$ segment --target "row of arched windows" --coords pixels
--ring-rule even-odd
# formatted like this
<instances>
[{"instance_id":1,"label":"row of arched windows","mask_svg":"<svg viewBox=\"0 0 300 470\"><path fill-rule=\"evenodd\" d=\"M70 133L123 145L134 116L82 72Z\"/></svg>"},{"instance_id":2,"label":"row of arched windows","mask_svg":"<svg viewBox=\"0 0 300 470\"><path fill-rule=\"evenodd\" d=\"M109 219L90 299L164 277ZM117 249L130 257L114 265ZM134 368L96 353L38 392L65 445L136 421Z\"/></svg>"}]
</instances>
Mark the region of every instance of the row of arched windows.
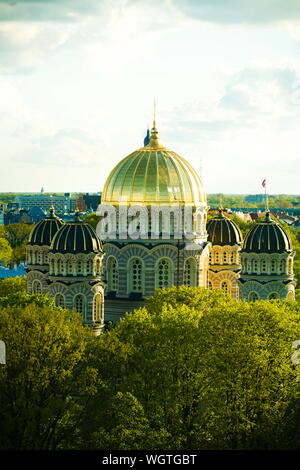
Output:
<instances>
[{"instance_id":1,"label":"row of arched windows","mask_svg":"<svg viewBox=\"0 0 300 470\"><path fill-rule=\"evenodd\" d=\"M92 321L98 322L102 321L103 317L103 313L102 296L99 292L94 295L93 302ZM84 316L86 315L86 311L87 301L85 295L81 294L76 294L73 299L73 308ZM65 299L63 294L59 293L55 295L55 305L59 307L66 308Z\"/></svg>"},{"instance_id":2,"label":"row of arched windows","mask_svg":"<svg viewBox=\"0 0 300 470\"><path fill-rule=\"evenodd\" d=\"M243 261L244 268L244 272L251 274L282 274L286 272L286 260L284 259L279 260L275 259L265 259L249 258ZM288 273L291 274L293 269L292 259L290 258L288 261Z\"/></svg>"},{"instance_id":3,"label":"row of arched windows","mask_svg":"<svg viewBox=\"0 0 300 470\"><path fill-rule=\"evenodd\" d=\"M145 275L143 261L138 257L130 259L128 266L128 288L129 292L140 293L144 293ZM174 265L171 259L165 258L161 258L156 265L155 276L155 282L156 288L166 288L171 287L174 283ZM109 257L107 263L107 277L108 291L117 291L119 282L118 264L114 257ZM188 286L192 287L197 285L197 271L196 260L192 258L185 261L184 278L184 284Z\"/></svg>"},{"instance_id":4,"label":"row of arched windows","mask_svg":"<svg viewBox=\"0 0 300 470\"><path fill-rule=\"evenodd\" d=\"M39 264L41 265L48 264L48 252L42 251L28 250L27 253L27 263L30 264Z\"/></svg>"},{"instance_id":5,"label":"row of arched windows","mask_svg":"<svg viewBox=\"0 0 300 470\"><path fill-rule=\"evenodd\" d=\"M53 275L64 275L62 276L71 275L101 275L102 267L101 260L98 258L95 263L94 260L65 260L58 258L60 259L50 259L50 269L49 273Z\"/></svg>"},{"instance_id":6,"label":"row of arched windows","mask_svg":"<svg viewBox=\"0 0 300 470\"><path fill-rule=\"evenodd\" d=\"M221 288L226 294L230 295L231 293L231 282L227 280L221 282L219 288ZM213 289L213 286L211 281L208 282L208 287L209 289Z\"/></svg>"},{"instance_id":7,"label":"row of arched windows","mask_svg":"<svg viewBox=\"0 0 300 470\"><path fill-rule=\"evenodd\" d=\"M212 264L234 264L239 262L238 259L238 255L236 252L220 251L210 251L209 256L209 263Z\"/></svg>"},{"instance_id":8,"label":"row of arched windows","mask_svg":"<svg viewBox=\"0 0 300 470\"><path fill-rule=\"evenodd\" d=\"M259 296L257 292L253 291L249 293L248 298L249 301L254 301L259 300ZM270 293L268 297L269 300L276 299L280 298L279 297L278 293L274 292L272 293Z\"/></svg>"}]
</instances>

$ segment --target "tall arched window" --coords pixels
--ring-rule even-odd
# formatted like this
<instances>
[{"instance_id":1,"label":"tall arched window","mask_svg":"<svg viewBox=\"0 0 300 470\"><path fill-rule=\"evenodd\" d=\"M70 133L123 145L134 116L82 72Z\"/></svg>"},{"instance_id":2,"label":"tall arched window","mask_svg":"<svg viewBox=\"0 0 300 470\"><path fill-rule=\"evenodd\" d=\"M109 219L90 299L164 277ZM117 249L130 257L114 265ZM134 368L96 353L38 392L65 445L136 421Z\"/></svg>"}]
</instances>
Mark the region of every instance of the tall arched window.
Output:
<instances>
[{"instance_id":1,"label":"tall arched window","mask_svg":"<svg viewBox=\"0 0 300 470\"><path fill-rule=\"evenodd\" d=\"M257 298L259 298L257 293L255 292L250 292L249 295L249 301L255 301L259 299Z\"/></svg>"},{"instance_id":2,"label":"tall arched window","mask_svg":"<svg viewBox=\"0 0 300 470\"><path fill-rule=\"evenodd\" d=\"M275 259L272 259L271 262L271 271L272 273L276 273L277 267L277 263Z\"/></svg>"},{"instance_id":3,"label":"tall arched window","mask_svg":"<svg viewBox=\"0 0 300 470\"><path fill-rule=\"evenodd\" d=\"M160 288L167 288L172 286L172 265L170 260L164 258L159 260L157 268L157 287Z\"/></svg>"},{"instance_id":4,"label":"tall arched window","mask_svg":"<svg viewBox=\"0 0 300 470\"><path fill-rule=\"evenodd\" d=\"M221 284L221 288L225 293L225 294L229 295L230 294L230 290L229 281L223 281Z\"/></svg>"},{"instance_id":5,"label":"tall arched window","mask_svg":"<svg viewBox=\"0 0 300 470\"><path fill-rule=\"evenodd\" d=\"M96 322L101 322L102 320L102 297L100 293L96 293L93 299L93 321Z\"/></svg>"},{"instance_id":6,"label":"tall arched window","mask_svg":"<svg viewBox=\"0 0 300 470\"><path fill-rule=\"evenodd\" d=\"M83 264L81 260L80 259L77 263L77 274L82 274L83 272Z\"/></svg>"},{"instance_id":7,"label":"tall arched window","mask_svg":"<svg viewBox=\"0 0 300 470\"><path fill-rule=\"evenodd\" d=\"M269 300L276 299L278 299L278 293L274 292L269 295Z\"/></svg>"},{"instance_id":8,"label":"tall arched window","mask_svg":"<svg viewBox=\"0 0 300 470\"><path fill-rule=\"evenodd\" d=\"M184 284L187 286L191 287L195 287L196 285L196 262L194 259L190 258L191 259L186 260L185 264L184 275Z\"/></svg>"},{"instance_id":9,"label":"tall arched window","mask_svg":"<svg viewBox=\"0 0 300 470\"><path fill-rule=\"evenodd\" d=\"M37 255L37 260L38 264L42 264L43 260L42 256L42 252L39 251Z\"/></svg>"},{"instance_id":10,"label":"tall arched window","mask_svg":"<svg viewBox=\"0 0 300 470\"><path fill-rule=\"evenodd\" d=\"M76 311L84 315L85 315L85 296L82 294L77 294L74 298L74 307Z\"/></svg>"},{"instance_id":11,"label":"tall arched window","mask_svg":"<svg viewBox=\"0 0 300 470\"><path fill-rule=\"evenodd\" d=\"M135 258L130 261L129 273L130 279L130 292L143 292L143 268L141 260L137 258Z\"/></svg>"},{"instance_id":12,"label":"tall arched window","mask_svg":"<svg viewBox=\"0 0 300 470\"><path fill-rule=\"evenodd\" d=\"M214 261L216 265L217 264L219 263L219 252L215 252L215 256L214 259L215 257Z\"/></svg>"},{"instance_id":13,"label":"tall arched window","mask_svg":"<svg viewBox=\"0 0 300 470\"><path fill-rule=\"evenodd\" d=\"M61 307L64 308L65 306L65 300L63 295L59 293L55 295L55 304L57 307Z\"/></svg>"},{"instance_id":14,"label":"tall arched window","mask_svg":"<svg viewBox=\"0 0 300 470\"><path fill-rule=\"evenodd\" d=\"M89 274L93 274L93 260L88 260L87 263L87 273Z\"/></svg>"},{"instance_id":15,"label":"tall arched window","mask_svg":"<svg viewBox=\"0 0 300 470\"><path fill-rule=\"evenodd\" d=\"M69 274L73 274L73 264L71 260L68 260L67 263L67 273Z\"/></svg>"},{"instance_id":16,"label":"tall arched window","mask_svg":"<svg viewBox=\"0 0 300 470\"><path fill-rule=\"evenodd\" d=\"M62 272L62 263L61 259L58 259L57 262L57 274L61 274Z\"/></svg>"},{"instance_id":17,"label":"tall arched window","mask_svg":"<svg viewBox=\"0 0 300 470\"><path fill-rule=\"evenodd\" d=\"M293 274L293 260L290 258L289 257L288 264L288 274L291 275Z\"/></svg>"},{"instance_id":18,"label":"tall arched window","mask_svg":"<svg viewBox=\"0 0 300 470\"><path fill-rule=\"evenodd\" d=\"M98 258L96 261L96 274L99 274L97 275L101 274L101 260Z\"/></svg>"},{"instance_id":19,"label":"tall arched window","mask_svg":"<svg viewBox=\"0 0 300 470\"><path fill-rule=\"evenodd\" d=\"M235 253L233 252L231 252L230 257L230 262L232 265L235 261Z\"/></svg>"},{"instance_id":20,"label":"tall arched window","mask_svg":"<svg viewBox=\"0 0 300 470\"><path fill-rule=\"evenodd\" d=\"M41 294L42 292L42 286L41 281L38 280L34 280L32 284L32 290L33 294Z\"/></svg>"},{"instance_id":21,"label":"tall arched window","mask_svg":"<svg viewBox=\"0 0 300 470\"><path fill-rule=\"evenodd\" d=\"M107 274L108 290L111 291L117 291L118 289L118 267L116 259L113 257L109 257L109 258L107 262Z\"/></svg>"},{"instance_id":22,"label":"tall arched window","mask_svg":"<svg viewBox=\"0 0 300 470\"><path fill-rule=\"evenodd\" d=\"M227 252L224 251L223 254L223 264L227 264Z\"/></svg>"},{"instance_id":23,"label":"tall arched window","mask_svg":"<svg viewBox=\"0 0 300 470\"><path fill-rule=\"evenodd\" d=\"M258 263L256 259L252 259L252 273L257 273L258 269Z\"/></svg>"},{"instance_id":24,"label":"tall arched window","mask_svg":"<svg viewBox=\"0 0 300 470\"><path fill-rule=\"evenodd\" d=\"M279 269L280 273L284 273L285 271L285 261L283 258L280 262Z\"/></svg>"},{"instance_id":25,"label":"tall arched window","mask_svg":"<svg viewBox=\"0 0 300 470\"><path fill-rule=\"evenodd\" d=\"M209 262L211 265L212 261L212 252L209 252Z\"/></svg>"},{"instance_id":26,"label":"tall arched window","mask_svg":"<svg viewBox=\"0 0 300 470\"><path fill-rule=\"evenodd\" d=\"M261 272L264 273L267 271L267 265L266 260L261 260Z\"/></svg>"},{"instance_id":27,"label":"tall arched window","mask_svg":"<svg viewBox=\"0 0 300 470\"><path fill-rule=\"evenodd\" d=\"M208 289L212 289L212 282L210 281L208 281Z\"/></svg>"}]
</instances>

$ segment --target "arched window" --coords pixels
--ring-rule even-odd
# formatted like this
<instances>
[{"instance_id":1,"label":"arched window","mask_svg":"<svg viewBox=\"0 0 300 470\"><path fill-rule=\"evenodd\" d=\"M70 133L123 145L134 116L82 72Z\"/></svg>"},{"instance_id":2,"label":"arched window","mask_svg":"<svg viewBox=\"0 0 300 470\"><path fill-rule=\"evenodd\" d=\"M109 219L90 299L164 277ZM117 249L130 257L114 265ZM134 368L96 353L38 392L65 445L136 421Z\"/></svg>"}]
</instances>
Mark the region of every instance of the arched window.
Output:
<instances>
[{"instance_id":1,"label":"arched window","mask_svg":"<svg viewBox=\"0 0 300 470\"><path fill-rule=\"evenodd\" d=\"M279 269L280 273L284 273L285 271L285 261L283 258L280 262L280 264Z\"/></svg>"},{"instance_id":2,"label":"arched window","mask_svg":"<svg viewBox=\"0 0 300 470\"><path fill-rule=\"evenodd\" d=\"M27 263L30 264L31 264L32 260L32 252L33 251L29 250L27 252Z\"/></svg>"},{"instance_id":3,"label":"arched window","mask_svg":"<svg viewBox=\"0 0 300 470\"><path fill-rule=\"evenodd\" d=\"M63 260L59 259L57 261L57 274L61 274L62 272L62 261Z\"/></svg>"},{"instance_id":4,"label":"arched window","mask_svg":"<svg viewBox=\"0 0 300 470\"><path fill-rule=\"evenodd\" d=\"M291 291L289 291L287 295L287 300L291 301L295 299L294 293Z\"/></svg>"},{"instance_id":5,"label":"arched window","mask_svg":"<svg viewBox=\"0 0 300 470\"><path fill-rule=\"evenodd\" d=\"M219 252L215 252L215 264L218 264L219 262Z\"/></svg>"},{"instance_id":6,"label":"arched window","mask_svg":"<svg viewBox=\"0 0 300 470\"><path fill-rule=\"evenodd\" d=\"M275 259L272 259L271 262L271 271L272 273L276 273L277 268L277 264Z\"/></svg>"},{"instance_id":7,"label":"arched window","mask_svg":"<svg viewBox=\"0 0 300 470\"><path fill-rule=\"evenodd\" d=\"M82 274L83 272L83 264L81 260L80 259L77 263L77 274Z\"/></svg>"},{"instance_id":8,"label":"arched window","mask_svg":"<svg viewBox=\"0 0 300 470\"><path fill-rule=\"evenodd\" d=\"M208 289L212 289L212 282L210 281L208 281Z\"/></svg>"},{"instance_id":9,"label":"arched window","mask_svg":"<svg viewBox=\"0 0 300 470\"><path fill-rule=\"evenodd\" d=\"M223 281L221 284L221 289L226 293L224 294L228 295L230 294L229 290L230 290L229 282L227 281Z\"/></svg>"},{"instance_id":10,"label":"arched window","mask_svg":"<svg viewBox=\"0 0 300 470\"><path fill-rule=\"evenodd\" d=\"M38 264L42 264L43 261L42 256L42 252L39 251L37 255L37 260Z\"/></svg>"},{"instance_id":11,"label":"arched window","mask_svg":"<svg viewBox=\"0 0 300 470\"><path fill-rule=\"evenodd\" d=\"M266 260L261 260L261 272L264 273L267 271L267 265Z\"/></svg>"},{"instance_id":12,"label":"arched window","mask_svg":"<svg viewBox=\"0 0 300 470\"><path fill-rule=\"evenodd\" d=\"M233 252L231 252L230 257L230 262L231 264L235 263L235 253Z\"/></svg>"},{"instance_id":13,"label":"arched window","mask_svg":"<svg viewBox=\"0 0 300 470\"><path fill-rule=\"evenodd\" d=\"M107 262L107 274L108 290L111 291L117 291L118 289L118 267L116 259L114 257L110 257Z\"/></svg>"},{"instance_id":14,"label":"arched window","mask_svg":"<svg viewBox=\"0 0 300 470\"><path fill-rule=\"evenodd\" d=\"M258 271L258 263L256 259L252 259L252 273L257 273Z\"/></svg>"},{"instance_id":15,"label":"arched window","mask_svg":"<svg viewBox=\"0 0 300 470\"><path fill-rule=\"evenodd\" d=\"M44 256L44 261L46 264L50 262L49 261L48 253L45 253Z\"/></svg>"},{"instance_id":16,"label":"arched window","mask_svg":"<svg viewBox=\"0 0 300 470\"><path fill-rule=\"evenodd\" d=\"M98 258L96 261L96 274L100 275L101 273L101 260Z\"/></svg>"},{"instance_id":17,"label":"arched window","mask_svg":"<svg viewBox=\"0 0 300 470\"><path fill-rule=\"evenodd\" d=\"M223 252L223 264L227 264L227 252Z\"/></svg>"},{"instance_id":18,"label":"arched window","mask_svg":"<svg viewBox=\"0 0 300 470\"><path fill-rule=\"evenodd\" d=\"M77 294L74 298L74 307L76 311L84 315L85 313L85 296L82 294Z\"/></svg>"},{"instance_id":19,"label":"arched window","mask_svg":"<svg viewBox=\"0 0 300 470\"><path fill-rule=\"evenodd\" d=\"M137 258L135 258L130 261L129 273L130 277L130 292L143 292L143 269L141 260Z\"/></svg>"},{"instance_id":20,"label":"arched window","mask_svg":"<svg viewBox=\"0 0 300 470\"><path fill-rule=\"evenodd\" d=\"M255 292L250 292L249 295L249 301L255 301L259 299L257 298L259 298L257 293Z\"/></svg>"},{"instance_id":21,"label":"arched window","mask_svg":"<svg viewBox=\"0 0 300 470\"><path fill-rule=\"evenodd\" d=\"M50 274L54 274L54 261L52 258L50 261Z\"/></svg>"},{"instance_id":22,"label":"arched window","mask_svg":"<svg viewBox=\"0 0 300 470\"><path fill-rule=\"evenodd\" d=\"M65 306L65 300L63 295L59 293L55 295L55 304L57 307L61 307L64 308Z\"/></svg>"},{"instance_id":23,"label":"arched window","mask_svg":"<svg viewBox=\"0 0 300 470\"><path fill-rule=\"evenodd\" d=\"M269 300L276 299L278 299L278 293L274 292L269 295Z\"/></svg>"},{"instance_id":24,"label":"arched window","mask_svg":"<svg viewBox=\"0 0 300 470\"><path fill-rule=\"evenodd\" d=\"M37 280L34 280L32 284L32 293L35 294L41 294L42 292L42 286L41 281Z\"/></svg>"},{"instance_id":25,"label":"arched window","mask_svg":"<svg viewBox=\"0 0 300 470\"><path fill-rule=\"evenodd\" d=\"M167 259L164 258L159 260L157 268L157 287L160 288L167 288L172 286L172 268L171 261Z\"/></svg>"},{"instance_id":26,"label":"arched window","mask_svg":"<svg viewBox=\"0 0 300 470\"><path fill-rule=\"evenodd\" d=\"M71 260L68 260L67 263L67 273L69 274L73 274L73 264Z\"/></svg>"},{"instance_id":27,"label":"arched window","mask_svg":"<svg viewBox=\"0 0 300 470\"><path fill-rule=\"evenodd\" d=\"M93 299L93 321L96 322L101 322L102 320L102 297L100 293L96 293Z\"/></svg>"},{"instance_id":28,"label":"arched window","mask_svg":"<svg viewBox=\"0 0 300 470\"><path fill-rule=\"evenodd\" d=\"M212 261L212 252L209 252L209 262L211 265Z\"/></svg>"},{"instance_id":29,"label":"arched window","mask_svg":"<svg viewBox=\"0 0 300 470\"><path fill-rule=\"evenodd\" d=\"M89 274L93 274L93 260L88 260L87 263L87 273Z\"/></svg>"},{"instance_id":30,"label":"arched window","mask_svg":"<svg viewBox=\"0 0 300 470\"><path fill-rule=\"evenodd\" d=\"M196 262L194 259L190 258L191 259L186 260L185 264L184 275L184 285L191 287L195 287L196 285Z\"/></svg>"},{"instance_id":31,"label":"arched window","mask_svg":"<svg viewBox=\"0 0 300 470\"><path fill-rule=\"evenodd\" d=\"M288 274L291 275L293 274L293 260L290 258L288 261Z\"/></svg>"}]
</instances>

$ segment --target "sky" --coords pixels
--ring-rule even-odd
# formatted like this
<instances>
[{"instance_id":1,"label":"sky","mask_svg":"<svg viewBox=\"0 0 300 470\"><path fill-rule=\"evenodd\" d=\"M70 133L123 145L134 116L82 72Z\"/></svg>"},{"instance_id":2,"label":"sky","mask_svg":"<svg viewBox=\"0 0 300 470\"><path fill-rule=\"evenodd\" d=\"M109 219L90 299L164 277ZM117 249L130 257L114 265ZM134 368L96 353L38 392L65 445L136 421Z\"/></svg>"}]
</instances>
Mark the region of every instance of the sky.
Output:
<instances>
[{"instance_id":1,"label":"sky","mask_svg":"<svg viewBox=\"0 0 300 470\"><path fill-rule=\"evenodd\" d=\"M167 147L187 159L200 174L207 193L256 194L263 192L262 181L267 179L267 191L271 194L299 194L300 149L300 0L0 0L0 192L39 192L42 186L46 192L100 192L110 172L121 159L142 146L148 124L152 128L154 98L156 102L156 120L161 142Z\"/></svg>"}]
</instances>

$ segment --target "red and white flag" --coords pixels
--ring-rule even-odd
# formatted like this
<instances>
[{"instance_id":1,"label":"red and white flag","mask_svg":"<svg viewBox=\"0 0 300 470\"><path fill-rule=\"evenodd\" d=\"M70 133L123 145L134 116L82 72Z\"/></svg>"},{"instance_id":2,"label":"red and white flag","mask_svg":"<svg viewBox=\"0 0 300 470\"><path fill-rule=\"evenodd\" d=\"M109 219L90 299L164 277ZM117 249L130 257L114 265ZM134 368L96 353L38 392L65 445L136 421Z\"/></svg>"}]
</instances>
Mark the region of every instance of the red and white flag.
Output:
<instances>
[{"instance_id":1,"label":"red and white flag","mask_svg":"<svg viewBox=\"0 0 300 470\"><path fill-rule=\"evenodd\" d=\"M266 179L264 179L262 183L262 185L265 189L266 185Z\"/></svg>"}]
</instances>

